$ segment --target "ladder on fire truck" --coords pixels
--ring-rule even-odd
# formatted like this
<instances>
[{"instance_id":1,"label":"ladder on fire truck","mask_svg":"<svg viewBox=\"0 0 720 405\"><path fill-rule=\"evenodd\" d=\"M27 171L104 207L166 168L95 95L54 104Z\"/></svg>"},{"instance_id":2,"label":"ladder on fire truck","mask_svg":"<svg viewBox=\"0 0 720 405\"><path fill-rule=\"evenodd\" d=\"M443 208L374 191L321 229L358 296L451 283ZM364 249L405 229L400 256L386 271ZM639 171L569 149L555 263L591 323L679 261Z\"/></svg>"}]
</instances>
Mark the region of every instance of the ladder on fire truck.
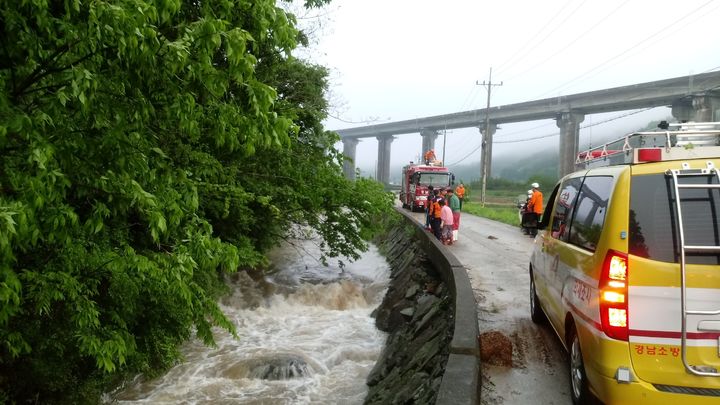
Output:
<instances>
[{"instance_id":1,"label":"ladder on fire truck","mask_svg":"<svg viewBox=\"0 0 720 405\"><path fill-rule=\"evenodd\" d=\"M690 245L686 243L686 236L681 203L682 199L681 190L697 189L708 190L708 199L720 198L720 194L712 196L713 190L720 190L720 172L709 160L704 169L691 169L687 163L683 162L681 169L675 169L667 170L666 175L672 177L675 200L676 217L679 234L680 276L681 280L681 312L682 316L681 327L681 356L685 369L690 373L701 376L716 377L720 376L716 368L708 366L689 364L687 357L688 323L688 316L715 316L720 315L720 310L709 310L689 309L687 305L686 272L686 253L715 253L720 254L720 245ZM686 179L692 177L703 177L708 179L707 183L702 184L686 182L682 184L681 179ZM717 183L712 183L713 178L717 179Z\"/></svg>"}]
</instances>

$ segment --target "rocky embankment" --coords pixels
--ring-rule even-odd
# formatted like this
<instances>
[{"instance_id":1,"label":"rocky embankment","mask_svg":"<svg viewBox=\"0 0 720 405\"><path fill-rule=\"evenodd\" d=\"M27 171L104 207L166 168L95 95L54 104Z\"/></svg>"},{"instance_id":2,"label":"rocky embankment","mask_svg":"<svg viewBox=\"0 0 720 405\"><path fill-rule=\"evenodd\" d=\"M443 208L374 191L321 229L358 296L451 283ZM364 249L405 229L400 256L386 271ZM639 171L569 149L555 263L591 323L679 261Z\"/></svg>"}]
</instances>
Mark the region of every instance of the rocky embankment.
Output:
<instances>
[{"instance_id":1,"label":"rocky embankment","mask_svg":"<svg viewBox=\"0 0 720 405\"><path fill-rule=\"evenodd\" d=\"M415 231L412 226L400 221L376 243L385 254L391 267L391 279L386 296L375 312L376 324L379 329L388 332L389 336L382 354L368 378L369 390L365 404L399 404L412 403L432 404L436 402L450 352L450 343L453 338L454 319L453 300L450 290L434 267L415 235Z\"/></svg>"}]
</instances>

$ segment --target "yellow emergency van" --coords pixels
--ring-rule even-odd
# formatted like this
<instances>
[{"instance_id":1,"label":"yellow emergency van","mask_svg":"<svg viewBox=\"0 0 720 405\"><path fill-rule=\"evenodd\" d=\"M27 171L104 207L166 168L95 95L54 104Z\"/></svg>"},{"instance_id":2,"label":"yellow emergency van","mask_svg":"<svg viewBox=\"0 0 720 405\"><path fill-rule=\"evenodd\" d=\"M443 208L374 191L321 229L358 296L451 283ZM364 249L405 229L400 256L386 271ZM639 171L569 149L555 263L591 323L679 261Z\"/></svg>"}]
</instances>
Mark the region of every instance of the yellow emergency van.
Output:
<instances>
[{"instance_id":1,"label":"yellow emergency van","mask_svg":"<svg viewBox=\"0 0 720 405\"><path fill-rule=\"evenodd\" d=\"M549 322L567 350L573 403L585 403L594 397L608 404L720 404L720 171L720 123L695 123L669 124L662 122L658 131L638 132L578 155L579 170L562 178L548 198L529 264L531 316L536 323Z\"/></svg>"}]
</instances>

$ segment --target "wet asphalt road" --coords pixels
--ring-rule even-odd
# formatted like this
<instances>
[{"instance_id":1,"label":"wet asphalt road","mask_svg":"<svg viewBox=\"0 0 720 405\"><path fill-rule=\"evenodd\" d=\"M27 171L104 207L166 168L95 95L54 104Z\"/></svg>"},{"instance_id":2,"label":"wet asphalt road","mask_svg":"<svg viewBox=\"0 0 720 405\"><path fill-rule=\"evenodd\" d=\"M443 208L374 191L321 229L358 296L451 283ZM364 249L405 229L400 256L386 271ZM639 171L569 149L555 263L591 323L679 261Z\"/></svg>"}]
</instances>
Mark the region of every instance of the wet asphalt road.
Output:
<instances>
[{"instance_id":1,"label":"wet asphalt road","mask_svg":"<svg viewBox=\"0 0 720 405\"><path fill-rule=\"evenodd\" d=\"M481 404L571 404L569 377L565 352L554 332L548 324L536 325L530 320L528 263L534 242L532 238L522 233L519 228L464 213L461 217L458 241L453 245L444 247L451 251L465 267L472 285L478 307L478 321L480 333L498 331L509 337L513 345L513 366L509 367L481 364L482 374ZM416 219L424 221L422 213L415 213Z\"/></svg>"}]
</instances>

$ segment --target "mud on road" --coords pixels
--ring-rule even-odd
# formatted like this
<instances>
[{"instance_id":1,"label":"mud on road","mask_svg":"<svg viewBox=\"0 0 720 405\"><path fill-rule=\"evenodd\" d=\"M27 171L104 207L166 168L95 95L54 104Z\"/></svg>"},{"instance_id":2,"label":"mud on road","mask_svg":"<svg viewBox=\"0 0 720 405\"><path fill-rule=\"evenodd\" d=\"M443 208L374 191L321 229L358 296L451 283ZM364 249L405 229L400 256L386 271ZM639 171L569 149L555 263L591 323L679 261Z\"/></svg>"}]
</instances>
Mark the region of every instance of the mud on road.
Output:
<instances>
[{"instance_id":1,"label":"mud on road","mask_svg":"<svg viewBox=\"0 0 720 405\"><path fill-rule=\"evenodd\" d=\"M481 362L482 377L481 403L486 405L505 404L571 404L570 388L566 354L554 332L548 324L536 325L530 320L528 264L534 241L515 227L462 213L458 241L448 248L466 268L475 296L478 307L478 321L480 333L499 332L509 338L512 344L512 366L501 366ZM422 214L417 213L418 220L422 219Z\"/></svg>"}]
</instances>

